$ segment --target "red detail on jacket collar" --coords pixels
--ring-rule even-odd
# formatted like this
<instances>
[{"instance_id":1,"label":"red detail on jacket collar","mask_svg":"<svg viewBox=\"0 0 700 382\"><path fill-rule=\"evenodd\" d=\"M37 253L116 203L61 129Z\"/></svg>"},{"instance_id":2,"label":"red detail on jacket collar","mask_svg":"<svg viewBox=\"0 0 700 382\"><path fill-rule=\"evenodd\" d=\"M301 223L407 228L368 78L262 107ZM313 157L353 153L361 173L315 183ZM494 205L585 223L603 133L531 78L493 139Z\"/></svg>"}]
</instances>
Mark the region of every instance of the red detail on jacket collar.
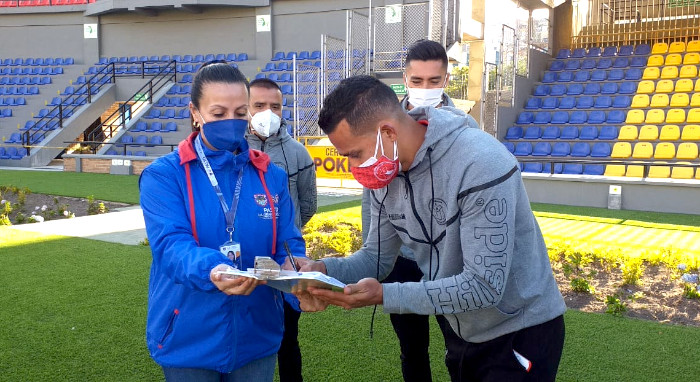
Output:
<instances>
[{"instance_id":1,"label":"red detail on jacket collar","mask_svg":"<svg viewBox=\"0 0 700 382\"><path fill-rule=\"evenodd\" d=\"M193 141L200 132L192 132L187 138L178 144L178 152L180 159L180 164L182 165L193 160L197 159L197 156ZM269 155L261 151L250 149L249 152L249 158L254 167L259 170L266 172L270 162Z\"/></svg>"},{"instance_id":2,"label":"red detail on jacket collar","mask_svg":"<svg viewBox=\"0 0 700 382\"><path fill-rule=\"evenodd\" d=\"M428 120L418 120L417 122L425 126L428 126L429 124Z\"/></svg>"}]
</instances>

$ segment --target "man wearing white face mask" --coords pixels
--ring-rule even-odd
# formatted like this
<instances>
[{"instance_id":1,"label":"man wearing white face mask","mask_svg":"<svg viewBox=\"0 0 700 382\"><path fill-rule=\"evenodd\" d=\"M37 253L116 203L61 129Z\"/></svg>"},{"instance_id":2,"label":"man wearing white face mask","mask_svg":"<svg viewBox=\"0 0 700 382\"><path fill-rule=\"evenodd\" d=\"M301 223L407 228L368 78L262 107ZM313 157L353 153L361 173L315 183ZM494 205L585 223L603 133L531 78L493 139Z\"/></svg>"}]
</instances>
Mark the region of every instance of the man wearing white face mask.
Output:
<instances>
[{"instance_id":1,"label":"man wearing white face mask","mask_svg":"<svg viewBox=\"0 0 700 382\"><path fill-rule=\"evenodd\" d=\"M254 80L250 84L249 112L251 116L249 133L245 136L250 148L259 150L266 153L273 163L285 170L288 175L289 192L295 208L295 223L300 230L316 213L317 201L315 166L308 152L304 146L289 135L286 121L282 117L283 99L280 87L272 80L263 78ZM285 330L278 356L280 382L301 381L301 354L297 340L298 332L298 322L300 314L296 298L289 299L285 293L284 315Z\"/></svg>"}]
</instances>

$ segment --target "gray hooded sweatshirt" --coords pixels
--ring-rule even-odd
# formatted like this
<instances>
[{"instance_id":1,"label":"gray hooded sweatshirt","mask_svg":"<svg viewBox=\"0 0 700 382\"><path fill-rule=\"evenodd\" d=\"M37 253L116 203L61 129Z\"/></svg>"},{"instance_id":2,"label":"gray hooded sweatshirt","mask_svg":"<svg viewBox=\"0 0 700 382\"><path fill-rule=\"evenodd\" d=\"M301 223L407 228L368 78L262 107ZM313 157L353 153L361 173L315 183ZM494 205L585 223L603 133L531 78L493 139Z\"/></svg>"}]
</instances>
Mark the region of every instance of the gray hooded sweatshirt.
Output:
<instances>
[{"instance_id":1,"label":"gray hooded sweatshirt","mask_svg":"<svg viewBox=\"0 0 700 382\"><path fill-rule=\"evenodd\" d=\"M283 119L278 133L269 137L264 141L254 134L250 132L245 136L250 148L265 152L270 157L271 162L282 168L288 174L290 195L295 209L295 224L300 230L313 216L317 210L317 196L315 166L306 148L299 142L293 139L288 133L286 120Z\"/></svg>"},{"instance_id":2,"label":"gray hooded sweatshirt","mask_svg":"<svg viewBox=\"0 0 700 382\"><path fill-rule=\"evenodd\" d=\"M384 313L444 315L455 332L466 341L479 343L551 320L563 314L566 307L553 276L546 247L540 229L532 212L516 159L501 143L480 129L466 128L468 120L462 111L447 106L439 109L421 107L408 112L415 120L428 122L425 139L408 170L399 174L387 187L371 192L371 220L367 240L361 249L349 257L323 259L329 275L347 283L353 283L365 277L375 277L381 280L391 271L402 244L410 249L424 275L421 282L393 283L382 284Z\"/></svg>"}]
</instances>

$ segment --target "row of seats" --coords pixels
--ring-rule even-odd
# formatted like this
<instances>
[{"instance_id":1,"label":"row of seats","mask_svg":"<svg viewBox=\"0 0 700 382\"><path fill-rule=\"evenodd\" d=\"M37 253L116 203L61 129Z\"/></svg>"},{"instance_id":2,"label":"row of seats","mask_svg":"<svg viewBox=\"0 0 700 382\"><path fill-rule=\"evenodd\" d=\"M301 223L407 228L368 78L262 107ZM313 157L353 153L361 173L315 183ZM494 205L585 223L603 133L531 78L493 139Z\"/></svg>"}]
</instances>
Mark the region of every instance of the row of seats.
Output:
<instances>
[{"instance_id":1,"label":"row of seats","mask_svg":"<svg viewBox=\"0 0 700 382\"><path fill-rule=\"evenodd\" d=\"M700 141L700 125L686 125L682 127L675 125L665 125L659 130L658 125L644 125L639 128L633 125L623 125L620 129L619 135L617 139L621 141L653 141L657 140L666 141L676 141L680 139L682 141Z\"/></svg>"},{"instance_id":2,"label":"row of seats","mask_svg":"<svg viewBox=\"0 0 700 382\"><path fill-rule=\"evenodd\" d=\"M591 96L586 96L546 97L531 97L527 102L525 106L525 110L554 109L580 109L603 108L628 108L632 103L632 97L625 95L619 95L614 97L605 95L595 97ZM583 93L586 94L586 88Z\"/></svg>"},{"instance_id":3,"label":"row of seats","mask_svg":"<svg viewBox=\"0 0 700 382\"><path fill-rule=\"evenodd\" d=\"M652 67L664 66L665 65L669 66L692 65L696 65L700 64L700 53L688 53L684 55L678 54L670 54L666 56L660 55L653 55L648 57L647 66Z\"/></svg>"},{"instance_id":4,"label":"row of seats","mask_svg":"<svg viewBox=\"0 0 700 382\"><path fill-rule=\"evenodd\" d=\"M640 44L636 46L628 45L621 46L619 49L615 46L610 46L603 49L599 47L592 47L587 50L583 48L578 48L573 50L569 49L560 49L556 57L558 59L593 57L605 57L626 56L630 56L634 55L639 56L645 56L651 54L651 47L647 44Z\"/></svg>"},{"instance_id":5,"label":"row of seats","mask_svg":"<svg viewBox=\"0 0 700 382\"><path fill-rule=\"evenodd\" d=\"M637 81L643 78L643 71L639 68L632 68L627 70L620 69L604 70L598 69L590 71L590 70L567 71L557 72L549 71L545 72L541 83L571 82L606 81L623 81L621 80Z\"/></svg>"},{"instance_id":6,"label":"row of seats","mask_svg":"<svg viewBox=\"0 0 700 382\"><path fill-rule=\"evenodd\" d=\"M133 132L173 132L177 131L177 124L174 122L169 122L164 125L160 122L153 122L149 124L143 121L139 121L128 131Z\"/></svg>"},{"instance_id":7,"label":"row of seats","mask_svg":"<svg viewBox=\"0 0 700 382\"><path fill-rule=\"evenodd\" d=\"M39 110L38 114L33 116L33 118L46 118L44 117L52 118L57 117L59 116L59 112L58 108L54 108L50 110L46 108L43 108ZM73 111L71 110L62 110L61 114L63 119L71 117L73 115Z\"/></svg>"},{"instance_id":8,"label":"row of seats","mask_svg":"<svg viewBox=\"0 0 700 382\"><path fill-rule=\"evenodd\" d=\"M591 164L586 165L573 163L553 163L526 162L521 164L521 171L529 173L550 173L553 171L554 174L581 175L603 175L605 170L603 165Z\"/></svg>"},{"instance_id":9,"label":"row of seats","mask_svg":"<svg viewBox=\"0 0 700 382\"><path fill-rule=\"evenodd\" d=\"M27 150L23 147L18 147L12 146L7 148L0 146L0 159L10 159L17 160L21 159L27 155Z\"/></svg>"},{"instance_id":10,"label":"row of seats","mask_svg":"<svg viewBox=\"0 0 700 382\"><path fill-rule=\"evenodd\" d=\"M0 7L23 7L46 6L51 6L74 5L79 5L93 3L97 0L11 0L9 1L0 1Z\"/></svg>"},{"instance_id":11,"label":"row of seats","mask_svg":"<svg viewBox=\"0 0 700 382\"><path fill-rule=\"evenodd\" d=\"M61 104L66 105L79 106L83 105L87 103L88 99L87 95L81 95L83 96L72 97L68 97L64 99L60 97L54 97L46 106L57 106Z\"/></svg>"},{"instance_id":12,"label":"row of seats","mask_svg":"<svg viewBox=\"0 0 700 382\"><path fill-rule=\"evenodd\" d=\"M612 110L608 112L600 110L588 111L577 110L572 112L566 111L554 111L556 112L541 111L536 113L530 112L521 112L516 120L516 124L520 125L535 124L582 124L586 123L591 124L620 124L625 122L625 112L621 110Z\"/></svg>"},{"instance_id":13,"label":"row of seats","mask_svg":"<svg viewBox=\"0 0 700 382\"><path fill-rule=\"evenodd\" d=\"M542 84L535 87L534 96L552 96L575 95L588 95L605 94L609 95L614 94L625 94L630 95L637 92L638 84L635 82L606 82L601 84L595 83L586 83L585 85L581 83L572 83L568 85L562 84Z\"/></svg>"},{"instance_id":14,"label":"row of seats","mask_svg":"<svg viewBox=\"0 0 700 382\"><path fill-rule=\"evenodd\" d=\"M676 66L654 67L647 67L642 74L641 79L646 80L668 79L685 78L690 78L695 79L698 75L698 69L696 65L683 65L680 69Z\"/></svg>"},{"instance_id":15,"label":"row of seats","mask_svg":"<svg viewBox=\"0 0 700 382\"><path fill-rule=\"evenodd\" d=\"M72 86L67 86L61 94L65 96L68 95L81 95L88 94L88 90L92 94L97 94L100 88L99 85L84 86L74 86L70 85Z\"/></svg>"},{"instance_id":16,"label":"row of seats","mask_svg":"<svg viewBox=\"0 0 700 382\"><path fill-rule=\"evenodd\" d=\"M5 109L0 109L0 118L8 118L12 117L12 109L7 108Z\"/></svg>"},{"instance_id":17,"label":"row of seats","mask_svg":"<svg viewBox=\"0 0 700 382\"><path fill-rule=\"evenodd\" d=\"M579 60L580 59L555 60L550 63L549 70L557 72L562 71L591 70L594 69L609 69L613 68L620 69L624 69L629 67L636 68L640 68L646 66L648 61L646 57L639 56L630 58L626 57L608 58L593 59L591 58Z\"/></svg>"},{"instance_id":18,"label":"row of seats","mask_svg":"<svg viewBox=\"0 0 700 382\"><path fill-rule=\"evenodd\" d=\"M700 108L696 108L690 109L686 116L686 111L683 109L674 108L667 111L660 109L649 109L645 114L644 110L634 109L629 111L625 120L625 124L661 124L665 123L670 124L676 124L689 123L696 124L700 123Z\"/></svg>"},{"instance_id":19,"label":"row of seats","mask_svg":"<svg viewBox=\"0 0 700 382\"><path fill-rule=\"evenodd\" d=\"M681 53L688 52L700 52L700 40L694 40L687 43L681 41L677 41L670 44L663 42L659 42L654 44L651 51L651 54Z\"/></svg>"},{"instance_id":20,"label":"row of seats","mask_svg":"<svg viewBox=\"0 0 700 382\"><path fill-rule=\"evenodd\" d=\"M700 80L696 81L695 86L692 79L680 79L675 81L671 80L660 80L657 82L650 80L644 80L638 83L637 93L642 94L648 94L656 92L659 93L663 93L682 92L687 93L695 91L700 91Z\"/></svg>"},{"instance_id":21,"label":"row of seats","mask_svg":"<svg viewBox=\"0 0 700 382\"><path fill-rule=\"evenodd\" d=\"M157 108L153 108L148 112L150 113L142 118L149 119L185 119L190 118L190 113L188 108L183 108L179 110L173 109L166 109L162 111Z\"/></svg>"},{"instance_id":22,"label":"row of seats","mask_svg":"<svg viewBox=\"0 0 700 382\"><path fill-rule=\"evenodd\" d=\"M159 107L183 107L188 106L190 102L190 96L176 97L167 97L167 96L159 99L154 106Z\"/></svg>"},{"instance_id":23,"label":"row of seats","mask_svg":"<svg viewBox=\"0 0 700 382\"><path fill-rule=\"evenodd\" d=\"M59 126L59 120L55 120L47 121L46 119L42 119L37 122L30 120L25 123L24 127L20 128L21 131L29 131L27 130L37 131L41 130L46 131L51 131L57 129Z\"/></svg>"},{"instance_id":24,"label":"row of seats","mask_svg":"<svg viewBox=\"0 0 700 382\"><path fill-rule=\"evenodd\" d=\"M43 67L25 67L21 68L17 67L13 68L7 67L0 69L0 73L5 76L19 76L21 75L26 76L49 75L59 75L64 73L63 67L59 66L45 66Z\"/></svg>"},{"instance_id":25,"label":"row of seats","mask_svg":"<svg viewBox=\"0 0 700 382\"><path fill-rule=\"evenodd\" d=\"M157 135L153 135L150 139L145 135L139 135L135 137L131 135L125 134L119 139L118 147L126 145L133 146L137 146L139 145L144 146L155 145L159 145L163 143L162 136Z\"/></svg>"},{"instance_id":26,"label":"row of seats","mask_svg":"<svg viewBox=\"0 0 700 382\"><path fill-rule=\"evenodd\" d=\"M11 66L56 66L73 65L75 62L74 58L69 57L65 58L58 57L54 58L48 57L46 58L6 58L0 60L0 67Z\"/></svg>"},{"instance_id":27,"label":"row of seats","mask_svg":"<svg viewBox=\"0 0 700 382\"><path fill-rule=\"evenodd\" d=\"M542 156L586 158L584 157L606 158L610 157L612 151L610 143L604 142L598 142L591 144L587 142L578 142L574 143L564 142L557 142L552 145L548 142L539 142L535 143L525 142L520 142L516 144L509 142L503 142L506 148L516 156Z\"/></svg>"},{"instance_id":28,"label":"row of seats","mask_svg":"<svg viewBox=\"0 0 700 382\"><path fill-rule=\"evenodd\" d=\"M294 80L291 73L280 73L282 74L274 73L268 73L270 74L262 73L258 73L255 77L255 79L265 78L269 79L278 83L290 83ZM316 73L300 73L296 80L299 82L315 82L319 79Z\"/></svg>"},{"instance_id":29,"label":"row of seats","mask_svg":"<svg viewBox=\"0 0 700 382\"><path fill-rule=\"evenodd\" d=\"M693 160L698 159L698 144L693 142L685 142L677 144L670 142L662 142L655 144L648 142L638 142L633 145L629 142L618 142L614 144L610 157L617 159L626 159L630 158L637 159L649 159L670 160L674 159L681 160Z\"/></svg>"},{"instance_id":30,"label":"row of seats","mask_svg":"<svg viewBox=\"0 0 700 382\"><path fill-rule=\"evenodd\" d=\"M676 107L700 107L700 93L692 94L692 98L688 93L678 93L672 94L670 98L668 93L663 93L661 94L653 94L651 97L647 94L639 94L634 96L631 105L632 108L646 108L651 107L655 108Z\"/></svg>"},{"instance_id":31,"label":"row of seats","mask_svg":"<svg viewBox=\"0 0 700 382\"><path fill-rule=\"evenodd\" d=\"M700 168L696 169L692 167L670 166L664 166L657 165L653 166L649 166L647 177L651 178L664 179L668 178L675 179L692 179L695 171L695 179L700 179ZM644 175L644 166L640 165L607 165L604 174L606 176L629 177L642 178Z\"/></svg>"},{"instance_id":32,"label":"row of seats","mask_svg":"<svg viewBox=\"0 0 700 382\"><path fill-rule=\"evenodd\" d=\"M514 126L508 129L505 138L507 140L520 140L518 139L533 140L539 139L548 140L617 140L619 132L617 127L608 125L599 127L595 126L587 125L579 128L578 126L548 126L543 128L539 126L531 126L525 129L519 126Z\"/></svg>"},{"instance_id":33,"label":"row of seats","mask_svg":"<svg viewBox=\"0 0 700 382\"><path fill-rule=\"evenodd\" d=\"M302 51L298 52L292 51L287 52L286 57L284 52L276 52L272 57L271 61L277 61L284 60L289 61L293 60L295 55L297 60L321 60L321 51L316 50L312 52L306 51Z\"/></svg>"},{"instance_id":34,"label":"row of seats","mask_svg":"<svg viewBox=\"0 0 700 382\"><path fill-rule=\"evenodd\" d=\"M173 60L179 63L185 64L190 63L203 63L215 60L220 60L232 62L236 62L247 61L249 58L247 53L210 54L205 55L201 54L193 55L177 55L145 56L135 56L109 57L111 58L101 57L97 63L99 65L105 65L111 63L127 64L145 62L153 62L164 61L168 62Z\"/></svg>"},{"instance_id":35,"label":"row of seats","mask_svg":"<svg viewBox=\"0 0 700 382\"><path fill-rule=\"evenodd\" d=\"M0 77L0 85L43 85L52 83L51 77L45 76L12 76L10 77Z\"/></svg>"},{"instance_id":36,"label":"row of seats","mask_svg":"<svg viewBox=\"0 0 700 382\"><path fill-rule=\"evenodd\" d=\"M135 151L127 150L125 154L127 156L139 156L143 157L147 156L146 152L144 151ZM109 149L105 154L106 155L122 155L123 153L122 151L118 151L113 149Z\"/></svg>"},{"instance_id":37,"label":"row of seats","mask_svg":"<svg viewBox=\"0 0 700 382\"><path fill-rule=\"evenodd\" d=\"M38 86L10 86L6 87L0 86L0 95L10 95L8 96L17 95L36 95L40 93Z\"/></svg>"},{"instance_id":38,"label":"row of seats","mask_svg":"<svg viewBox=\"0 0 700 382\"><path fill-rule=\"evenodd\" d=\"M0 106L23 106L27 104L26 99L23 97L0 97Z\"/></svg>"}]
</instances>

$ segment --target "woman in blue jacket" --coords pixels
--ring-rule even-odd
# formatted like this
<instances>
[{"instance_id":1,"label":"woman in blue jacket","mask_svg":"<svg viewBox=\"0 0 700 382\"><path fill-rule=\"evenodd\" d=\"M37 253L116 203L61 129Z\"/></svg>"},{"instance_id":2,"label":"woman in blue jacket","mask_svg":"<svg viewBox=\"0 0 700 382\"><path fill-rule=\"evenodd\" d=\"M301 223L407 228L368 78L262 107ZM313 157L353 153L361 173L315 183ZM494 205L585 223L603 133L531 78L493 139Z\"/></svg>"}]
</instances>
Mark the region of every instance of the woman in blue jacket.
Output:
<instances>
[{"instance_id":1,"label":"woman in blue jacket","mask_svg":"<svg viewBox=\"0 0 700 382\"><path fill-rule=\"evenodd\" d=\"M290 199L285 172L271 163L266 154L249 149L244 137L248 124L248 82L240 71L224 63L215 62L201 67L193 82L190 107L194 132L172 153L158 159L145 169L140 178L141 202L153 258L150 275L147 328L147 343L151 356L163 368L166 381L272 381L283 330L283 298L280 292L250 278L224 278L216 272L224 266L253 267L255 256L270 256L282 265L286 257L285 242L295 256L304 256L305 248L301 235L294 223L294 208Z\"/></svg>"}]
</instances>

